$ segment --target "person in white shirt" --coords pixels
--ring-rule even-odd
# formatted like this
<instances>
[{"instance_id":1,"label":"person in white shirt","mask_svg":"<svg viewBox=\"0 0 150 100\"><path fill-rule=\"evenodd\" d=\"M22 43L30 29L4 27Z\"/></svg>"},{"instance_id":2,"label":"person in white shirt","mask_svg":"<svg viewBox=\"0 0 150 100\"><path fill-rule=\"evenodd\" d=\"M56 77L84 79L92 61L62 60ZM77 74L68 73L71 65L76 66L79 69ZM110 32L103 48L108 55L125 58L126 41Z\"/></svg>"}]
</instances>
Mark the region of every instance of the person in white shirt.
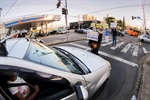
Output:
<instances>
[{"instance_id":1,"label":"person in white shirt","mask_svg":"<svg viewBox=\"0 0 150 100\"><path fill-rule=\"evenodd\" d=\"M34 86L28 83L27 84L30 86L24 85L14 87L10 87L8 88L11 94L14 95L15 98L19 100L33 100L35 98L39 91L39 87L36 85ZM11 75L8 75L8 84L14 84L25 83L27 82L25 81L21 78L16 75L16 73L11 72ZM31 93L30 94L31 90L30 92L30 87L34 89L35 90Z\"/></svg>"}]
</instances>

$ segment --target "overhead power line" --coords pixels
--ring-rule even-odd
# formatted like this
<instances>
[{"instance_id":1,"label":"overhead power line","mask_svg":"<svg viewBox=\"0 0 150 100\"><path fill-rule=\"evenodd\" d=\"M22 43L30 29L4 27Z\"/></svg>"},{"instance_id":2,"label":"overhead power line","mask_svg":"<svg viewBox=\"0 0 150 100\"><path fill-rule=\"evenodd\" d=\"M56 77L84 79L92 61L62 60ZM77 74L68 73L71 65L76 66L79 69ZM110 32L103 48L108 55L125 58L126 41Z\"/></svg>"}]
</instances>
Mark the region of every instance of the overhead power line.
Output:
<instances>
[{"instance_id":1,"label":"overhead power line","mask_svg":"<svg viewBox=\"0 0 150 100\"><path fill-rule=\"evenodd\" d=\"M17 1L17 0L14 1L14 2L6 13L2 19L4 19L9 12L15 4Z\"/></svg>"},{"instance_id":2,"label":"overhead power line","mask_svg":"<svg viewBox=\"0 0 150 100\"><path fill-rule=\"evenodd\" d=\"M84 14L87 14L96 13L109 10L117 9L122 8L135 7L142 6L142 4L137 4L138 5L134 5L122 6L114 7L106 9L99 10L87 13ZM145 6L150 6L150 4L143 4Z\"/></svg>"}]
</instances>

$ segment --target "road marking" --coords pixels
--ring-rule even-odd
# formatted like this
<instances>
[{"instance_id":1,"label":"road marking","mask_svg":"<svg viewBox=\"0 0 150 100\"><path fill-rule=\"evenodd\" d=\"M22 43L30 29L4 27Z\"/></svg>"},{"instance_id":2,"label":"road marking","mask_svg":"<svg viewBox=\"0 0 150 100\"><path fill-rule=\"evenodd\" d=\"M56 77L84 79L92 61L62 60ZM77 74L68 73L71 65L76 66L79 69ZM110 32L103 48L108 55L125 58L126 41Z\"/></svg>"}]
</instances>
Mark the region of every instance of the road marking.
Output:
<instances>
[{"instance_id":1,"label":"road marking","mask_svg":"<svg viewBox=\"0 0 150 100\"><path fill-rule=\"evenodd\" d=\"M138 67L139 66L135 63L124 59L110 54L100 51L98 51L98 53L104 56L108 57L112 59L114 59L121 62L129 65L134 67ZM79 47L84 49L89 50L91 48L84 46L78 44L70 43L68 44Z\"/></svg>"},{"instance_id":2,"label":"road marking","mask_svg":"<svg viewBox=\"0 0 150 100\"><path fill-rule=\"evenodd\" d=\"M142 47L144 53L148 53L146 49L147 48Z\"/></svg>"},{"instance_id":3,"label":"road marking","mask_svg":"<svg viewBox=\"0 0 150 100\"><path fill-rule=\"evenodd\" d=\"M134 50L132 54L133 56L137 56L138 54L138 50L140 48L136 45L134 45Z\"/></svg>"},{"instance_id":4,"label":"road marking","mask_svg":"<svg viewBox=\"0 0 150 100\"><path fill-rule=\"evenodd\" d=\"M126 53L130 47L131 45L132 44L128 43L125 48L123 48L121 52Z\"/></svg>"},{"instance_id":5,"label":"road marking","mask_svg":"<svg viewBox=\"0 0 150 100\"><path fill-rule=\"evenodd\" d=\"M112 40L110 43L109 41L107 45L107 43L101 44L101 46L106 46L112 44Z\"/></svg>"},{"instance_id":6,"label":"road marking","mask_svg":"<svg viewBox=\"0 0 150 100\"><path fill-rule=\"evenodd\" d=\"M118 48L126 42L120 42L122 43L119 43L115 46L109 48L113 50L114 50Z\"/></svg>"},{"instance_id":7,"label":"road marking","mask_svg":"<svg viewBox=\"0 0 150 100\"><path fill-rule=\"evenodd\" d=\"M109 45L113 43L111 39L111 42L106 43L102 44L101 45L101 46L105 46ZM118 40L117 41L118 43Z\"/></svg>"},{"instance_id":8,"label":"road marking","mask_svg":"<svg viewBox=\"0 0 150 100\"><path fill-rule=\"evenodd\" d=\"M102 41L102 42L106 42L105 37ZM110 40L112 39L108 39L108 41Z\"/></svg>"}]
</instances>

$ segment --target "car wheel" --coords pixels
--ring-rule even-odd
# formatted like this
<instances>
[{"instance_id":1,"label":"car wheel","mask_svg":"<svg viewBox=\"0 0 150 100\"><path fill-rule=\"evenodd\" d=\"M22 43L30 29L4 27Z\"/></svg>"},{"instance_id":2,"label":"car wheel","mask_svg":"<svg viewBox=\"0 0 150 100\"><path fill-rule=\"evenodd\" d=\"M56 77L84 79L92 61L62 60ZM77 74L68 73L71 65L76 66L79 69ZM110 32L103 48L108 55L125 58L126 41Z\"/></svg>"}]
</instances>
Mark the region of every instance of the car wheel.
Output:
<instances>
[{"instance_id":1,"label":"car wheel","mask_svg":"<svg viewBox=\"0 0 150 100\"><path fill-rule=\"evenodd\" d=\"M142 40L141 38L141 42L144 42L143 38Z\"/></svg>"}]
</instances>

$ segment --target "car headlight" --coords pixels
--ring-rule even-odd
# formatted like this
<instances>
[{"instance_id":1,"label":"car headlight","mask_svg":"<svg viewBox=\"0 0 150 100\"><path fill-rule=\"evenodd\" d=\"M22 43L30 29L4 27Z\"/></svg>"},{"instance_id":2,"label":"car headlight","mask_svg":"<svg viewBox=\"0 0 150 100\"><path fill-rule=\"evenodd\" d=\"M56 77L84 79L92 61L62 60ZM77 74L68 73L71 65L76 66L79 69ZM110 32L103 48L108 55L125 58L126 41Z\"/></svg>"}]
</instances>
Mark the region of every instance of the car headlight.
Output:
<instances>
[{"instance_id":1,"label":"car headlight","mask_svg":"<svg viewBox=\"0 0 150 100\"><path fill-rule=\"evenodd\" d=\"M107 61L108 68L112 69L111 68L111 66L110 62Z\"/></svg>"}]
</instances>

